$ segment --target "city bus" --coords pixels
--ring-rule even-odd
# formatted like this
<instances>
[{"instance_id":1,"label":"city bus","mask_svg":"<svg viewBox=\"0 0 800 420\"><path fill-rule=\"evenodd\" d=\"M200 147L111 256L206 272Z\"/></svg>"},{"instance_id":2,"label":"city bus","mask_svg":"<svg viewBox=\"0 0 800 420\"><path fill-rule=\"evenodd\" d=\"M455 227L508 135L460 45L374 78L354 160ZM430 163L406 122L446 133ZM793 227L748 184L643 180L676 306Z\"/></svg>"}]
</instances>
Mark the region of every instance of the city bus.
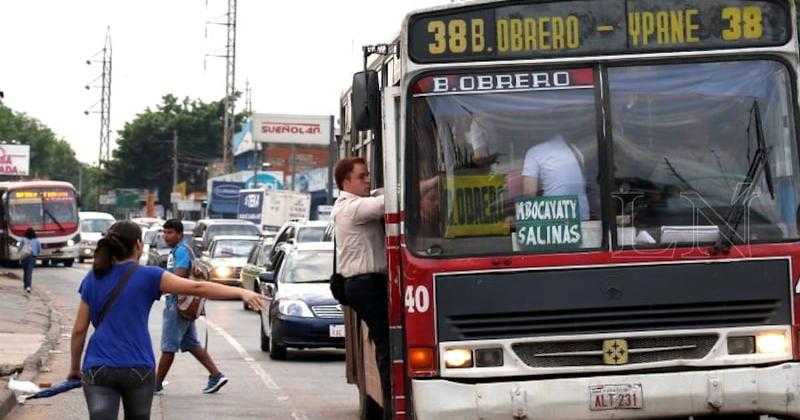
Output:
<instances>
[{"instance_id":1,"label":"city bus","mask_svg":"<svg viewBox=\"0 0 800 420\"><path fill-rule=\"evenodd\" d=\"M517 0L456 3L409 13L393 43L364 46L364 66L341 99L342 136L338 156L363 156L368 160L374 186L385 188L385 225L388 268L392 393L385 408L394 419L633 418L745 415L800 416L799 258L798 45L795 2L774 0ZM373 354L362 323L348 313L348 381L358 384L363 417L375 414L382 404Z\"/></svg>"},{"instance_id":2,"label":"city bus","mask_svg":"<svg viewBox=\"0 0 800 420\"><path fill-rule=\"evenodd\" d=\"M20 241L29 227L34 229L42 247L38 260L44 264L60 263L67 267L71 267L78 256L80 239L78 217L78 198L72 183L58 181L21 181L17 182L0 182L0 260L7 264L19 262Z\"/></svg>"}]
</instances>

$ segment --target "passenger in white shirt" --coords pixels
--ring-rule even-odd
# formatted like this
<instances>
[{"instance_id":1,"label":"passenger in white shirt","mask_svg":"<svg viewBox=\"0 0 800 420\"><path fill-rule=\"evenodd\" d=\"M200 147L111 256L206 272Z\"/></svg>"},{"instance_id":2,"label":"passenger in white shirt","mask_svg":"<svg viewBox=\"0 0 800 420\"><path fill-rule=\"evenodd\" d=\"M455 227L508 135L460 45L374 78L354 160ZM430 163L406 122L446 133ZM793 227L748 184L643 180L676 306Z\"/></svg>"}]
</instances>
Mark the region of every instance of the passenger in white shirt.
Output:
<instances>
[{"instance_id":1,"label":"passenger in white shirt","mask_svg":"<svg viewBox=\"0 0 800 420\"><path fill-rule=\"evenodd\" d=\"M387 288L385 238L383 223L384 207L384 195L370 197L370 178L364 158L346 158L337 163L334 173L335 179L340 192L332 211L332 217L335 227L336 264L337 272L346 278L345 289L346 302L368 326L370 338L375 344L376 361L380 376L383 395L383 407L388 407L391 401L389 348L388 337L388 295Z\"/></svg>"},{"instance_id":2,"label":"passenger in white shirt","mask_svg":"<svg viewBox=\"0 0 800 420\"><path fill-rule=\"evenodd\" d=\"M575 146L570 144L559 134L549 140L532 147L526 153L522 171L524 195L561 196L577 196L581 220L589 220L589 207L586 190L586 183L583 171L583 155Z\"/></svg>"}]
</instances>

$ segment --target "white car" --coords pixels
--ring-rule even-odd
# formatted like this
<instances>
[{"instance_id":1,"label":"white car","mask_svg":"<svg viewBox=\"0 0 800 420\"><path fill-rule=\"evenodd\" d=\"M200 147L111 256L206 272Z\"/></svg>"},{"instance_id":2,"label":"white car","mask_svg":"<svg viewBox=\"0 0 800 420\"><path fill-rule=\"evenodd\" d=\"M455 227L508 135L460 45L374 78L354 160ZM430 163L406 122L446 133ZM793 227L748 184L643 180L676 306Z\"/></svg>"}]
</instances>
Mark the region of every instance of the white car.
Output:
<instances>
[{"instance_id":1,"label":"white car","mask_svg":"<svg viewBox=\"0 0 800 420\"><path fill-rule=\"evenodd\" d=\"M102 212L79 212L80 230L80 237L78 261L82 263L86 259L92 258L98 242L112 224L117 220L110 214Z\"/></svg>"}]
</instances>

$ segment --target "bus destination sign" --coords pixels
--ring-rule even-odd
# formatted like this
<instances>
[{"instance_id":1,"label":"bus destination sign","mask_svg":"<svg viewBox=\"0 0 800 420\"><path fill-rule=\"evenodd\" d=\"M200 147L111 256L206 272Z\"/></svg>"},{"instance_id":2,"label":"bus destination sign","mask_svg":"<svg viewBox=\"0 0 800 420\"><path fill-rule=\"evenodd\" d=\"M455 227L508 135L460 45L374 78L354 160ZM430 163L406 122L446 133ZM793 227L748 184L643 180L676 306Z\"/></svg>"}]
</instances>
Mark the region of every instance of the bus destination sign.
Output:
<instances>
[{"instance_id":1,"label":"bus destination sign","mask_svg":"<svg viewBox=\"0 0 800 420\"><path fill-rule=\"evenodd\" d=\"M634 53L780 45L789 40L789 13L783 4L768 0L745 1L741 0L582 0L576 1L521 3L496 3L467 7L454 11L434 12L411 17L408 42L411 60L421 63L525 59L564 56Z\"/></svg>"}]
</instances>

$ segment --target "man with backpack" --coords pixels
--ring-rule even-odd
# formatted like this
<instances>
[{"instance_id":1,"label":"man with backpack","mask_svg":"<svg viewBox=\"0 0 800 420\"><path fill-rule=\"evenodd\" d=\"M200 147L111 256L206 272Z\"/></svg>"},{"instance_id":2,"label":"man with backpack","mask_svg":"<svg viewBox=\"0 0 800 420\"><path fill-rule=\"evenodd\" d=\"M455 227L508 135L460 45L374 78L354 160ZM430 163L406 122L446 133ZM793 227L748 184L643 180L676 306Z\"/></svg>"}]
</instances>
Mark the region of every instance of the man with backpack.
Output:
<instances>
[{"instance_id":1,"label":"man with backpack","mask_svg":"<svg viewBox=\"0 0 800 420\"><path fill-rule=\"evenodd\" d=\"M188 296L180 296L171 294L166 296L166 300L163 317L161 348L161 356L157 367L156 386L155 392L160 394L163 390L163 382L174 360L175 354L178 350L191 353L209 372L209 380L202 393L214 393L227 383L228 379L219 371L207 351L200 343L198 339L195 325L195 320L202 311L204 302L199 298ZM183 225L181 221L176 219L170 219L163 224L163 236L166 243L172 248L167 261L167 271L186 278L190 277L193 260L193 252L183 241Z\"/></svg>"}]
</instances>

